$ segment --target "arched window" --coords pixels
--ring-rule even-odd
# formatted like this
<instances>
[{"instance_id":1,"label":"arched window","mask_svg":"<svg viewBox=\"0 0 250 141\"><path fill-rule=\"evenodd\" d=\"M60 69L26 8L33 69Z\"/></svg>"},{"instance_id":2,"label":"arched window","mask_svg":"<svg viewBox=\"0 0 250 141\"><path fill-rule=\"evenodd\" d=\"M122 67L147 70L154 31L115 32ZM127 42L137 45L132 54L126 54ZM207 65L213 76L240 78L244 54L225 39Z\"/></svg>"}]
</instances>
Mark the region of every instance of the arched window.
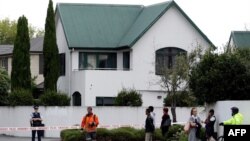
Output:
<instances>
[{"instance_id":1,"label":"arched window","mask_svg":"<svg viewBox=\"0 0 250 141\"><path fill-rule=\"evenodd\" d=\"M81 94L78 92L74 92L72 96L73 100L73 106L81 106Z\"/></svg>"},{"instance_id":2,"label":"arched window","mask_svg":"<svg viewBox=\"0 0 250 141\"><path fill-rule=\"evenodd\" d=\"M160 75L162 74L162 70L165 68L170 68L174 65L176 56L182 53L188 53L184 50L179 48L173 47L165 47L167 48L163 48L156 51L155 67L155 71L156 75Z\"/></svg>"}]
</instances>

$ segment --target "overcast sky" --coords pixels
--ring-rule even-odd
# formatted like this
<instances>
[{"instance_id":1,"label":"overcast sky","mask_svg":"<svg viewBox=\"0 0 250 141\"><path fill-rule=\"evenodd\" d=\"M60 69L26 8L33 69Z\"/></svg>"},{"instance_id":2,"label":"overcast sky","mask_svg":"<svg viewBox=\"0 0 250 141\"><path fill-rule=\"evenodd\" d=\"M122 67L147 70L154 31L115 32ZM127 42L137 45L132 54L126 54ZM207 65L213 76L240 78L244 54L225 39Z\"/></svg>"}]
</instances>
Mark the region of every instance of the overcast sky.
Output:
<instances>
[{"instance_id":1,"label":"overcast sky","mask_svg":"<svg viewBox=\"0 0 250 141\"><path fill-rule=\"evenodd\" d=\"M193 21L208 37L216 46L220 47L226 44L229 38L230 34L232 30L250 30L250 0L175 0L175 1ZM17 20L19 16L24 15L28 18L29 23L36 27L44 29L45 20L46 16L46 12L48 4L48 0L0 0L0 19L7 17L13 20L13 19ZM169 0L53 0L55 8L57 2L72 3L96 3L119 4L133 4L148 5L161 2L167 1Z\"/></svg>"}]
</instances>

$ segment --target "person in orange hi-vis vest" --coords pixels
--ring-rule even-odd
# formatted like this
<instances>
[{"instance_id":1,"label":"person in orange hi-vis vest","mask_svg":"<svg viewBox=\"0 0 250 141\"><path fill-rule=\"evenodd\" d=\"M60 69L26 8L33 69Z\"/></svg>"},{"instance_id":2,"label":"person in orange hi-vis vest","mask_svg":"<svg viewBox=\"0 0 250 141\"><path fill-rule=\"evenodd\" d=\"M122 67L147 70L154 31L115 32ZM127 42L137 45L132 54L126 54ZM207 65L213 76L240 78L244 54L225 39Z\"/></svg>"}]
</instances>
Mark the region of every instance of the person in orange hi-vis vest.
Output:
<instances>
[{"instance_id":1,"label":"person in orange hi-vis vest","mask_svg":"<svg viewBox=\"0 0 250 141\"><path fill-rule=\"evenodd\" d=\"M96 129L99 123L98 117L94 114L93 115L92 108L93 107L87 107L87 111L88 113L83 117L81 125L82 130L84 129L86 132L86 141L96 141Z\"/></svg>"}]
</instances>

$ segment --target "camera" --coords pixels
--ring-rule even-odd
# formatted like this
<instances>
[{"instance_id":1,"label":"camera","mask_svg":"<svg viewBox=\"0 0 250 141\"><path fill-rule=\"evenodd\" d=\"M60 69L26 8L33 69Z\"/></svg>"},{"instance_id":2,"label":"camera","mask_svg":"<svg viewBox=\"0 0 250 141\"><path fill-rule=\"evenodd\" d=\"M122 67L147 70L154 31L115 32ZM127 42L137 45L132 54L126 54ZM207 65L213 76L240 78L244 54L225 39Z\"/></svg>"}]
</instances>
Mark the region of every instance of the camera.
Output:
<instances>
[{"instance_id":1,"label":"camera","mask_svg":"<svg viewBox=\"0 0 250 141\"><path fill-rule=\"evenodd\" d=\"M89 123L90 128L91 127L95 126L95 122L90 122L92 123Z\"/></svg>"}]
</instances>

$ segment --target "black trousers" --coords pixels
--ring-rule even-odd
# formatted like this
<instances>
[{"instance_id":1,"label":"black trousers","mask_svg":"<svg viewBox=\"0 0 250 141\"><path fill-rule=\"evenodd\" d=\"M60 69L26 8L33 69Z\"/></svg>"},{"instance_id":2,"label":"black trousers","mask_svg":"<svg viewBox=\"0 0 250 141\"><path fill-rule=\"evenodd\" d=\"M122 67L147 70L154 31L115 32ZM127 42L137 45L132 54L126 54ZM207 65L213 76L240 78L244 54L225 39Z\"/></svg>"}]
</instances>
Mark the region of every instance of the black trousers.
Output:
<instances>
[{"instance_id":1,"label":"black trousers","mask_svg":"<svg viewBox=\"0 0 250 141\"><path fill-rule=\"evenodd\" d=\"M38 141L42 141L41 140L42 131L40 130L32 130L32 141L35 141L36 134L37 132L38 140Z\"/></svg>"}]
</instances>

